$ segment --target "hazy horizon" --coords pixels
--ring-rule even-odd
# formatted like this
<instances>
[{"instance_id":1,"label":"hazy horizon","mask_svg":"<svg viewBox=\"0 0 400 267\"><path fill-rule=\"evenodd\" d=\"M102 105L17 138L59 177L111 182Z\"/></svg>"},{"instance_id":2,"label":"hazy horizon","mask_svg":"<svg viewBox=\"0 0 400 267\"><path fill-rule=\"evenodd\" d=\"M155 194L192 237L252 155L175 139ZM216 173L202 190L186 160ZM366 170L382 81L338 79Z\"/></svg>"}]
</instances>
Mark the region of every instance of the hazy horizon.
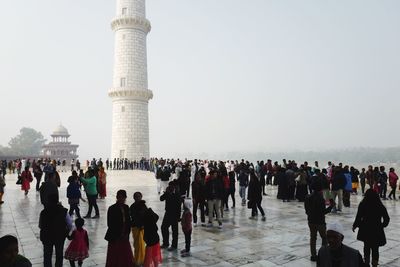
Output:
<instances>
[{"instance_id":1,"label":"hazy horizon","mask_svg":"<svg viewBox=\"0 0 400 267\"><path fill-rule=\"evenodd\" d=\"M242 153L300 151L319 151L363 147L399 147L400 126L392 122L400 111L399 101L400 37L400 2L392 0L375 1L369 0L323 2L315 0L295 1L276 1L254 0L250 3L238 0L168 1L147 0L147 18L152 22L152 30L148 36L148 65L149 87L155 94L149 105L150 123L150 148L152 156L180 154L220 154L238 151ZM81 2L38 0L34 1L9 1L0 4L0 21L3 26L4 41L0 43L0 88L1 96L0 111L5 121L0 132L0 145L4 145L25 126L39 130L48 140L52 131L61 123L70 131L72 143L80 145L78 152L82 160L94 156L108 158L111 145L111 100L106 93L112 84L114 43L114 35L109 25L115 14L116 1L101 1L89 0Z\"/></svg>"}]
</instances>

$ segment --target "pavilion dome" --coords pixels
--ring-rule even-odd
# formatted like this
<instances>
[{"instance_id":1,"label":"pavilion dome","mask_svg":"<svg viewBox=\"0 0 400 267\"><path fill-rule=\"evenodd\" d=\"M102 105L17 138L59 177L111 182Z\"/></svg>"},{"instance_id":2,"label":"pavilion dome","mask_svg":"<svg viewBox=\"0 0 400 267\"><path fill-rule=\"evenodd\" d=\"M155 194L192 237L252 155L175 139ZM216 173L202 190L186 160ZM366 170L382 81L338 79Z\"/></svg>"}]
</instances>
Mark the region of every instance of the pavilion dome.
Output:
<instances>
[{"instance_id":1,"label":"pavilion dome","mask_svg":"<svg viewBox=\"0 0 400 267\"><path fill-rule=\"evenodd\" d=\"M65 127L60 124L55 130L54 130L52 135L65 136L69 135L68 131Z\"/></svg>"}]
</instances>

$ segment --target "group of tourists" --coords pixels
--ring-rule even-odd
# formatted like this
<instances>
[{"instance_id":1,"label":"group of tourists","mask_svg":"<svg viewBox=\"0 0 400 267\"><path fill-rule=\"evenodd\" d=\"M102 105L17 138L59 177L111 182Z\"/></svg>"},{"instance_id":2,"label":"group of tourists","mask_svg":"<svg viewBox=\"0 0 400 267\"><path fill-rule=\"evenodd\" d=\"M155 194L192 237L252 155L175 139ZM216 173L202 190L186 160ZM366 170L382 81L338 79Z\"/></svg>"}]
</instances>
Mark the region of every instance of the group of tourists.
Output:
<instances>
[{"instance_id":1,"label":"group of tourists","mask_svg":"<svg viewBox=\"0 0 400 267\"><path fill-rule=\"evenodd\" d=\"M154 169L153 159L147 159L143 158L139 160L130 160L126 158L115 158L113 159L107 159L105 162L105 166L107 170L136 170L149 171L153 171Z\"/></svg>"},{"instance_id":2,"label":"group of tourists","mask_svg":"<svg viewBox=\"0 0 400 267\"><path fill-rule=\"evenodd\" d=\"M168 227L172 225L172 245L167 249L171 251L175 250L178 236L177 231L179 194L182 199L188 196L191 187L193 206L193 222L197 227L197 209L200 209L201 221L201 226L211 226L215 216L221 229L223 211L229 211L229 196L232 200L231 208L235 208L235 198L236 184L239 183L239 194L242 200L242 205L247 205L251 210L250 220L255 218L259 210L264 221L266 217L261 204L266 184L277 185L277 198L285 202L296 200L300 202L305 202L305 208L309 223L311 261L318 261L318 266L371 266L377 266L379 261L379 247L386 244L385 234L383 229L388 226L390 220L386 209L381 200L392 200L397 201L395 192L397 187L398 177L393 167L386 173L384 166L376 167L368 166L368 170L362 169L360 173L355 167L329 162L325 168L320 168L317 160L312 168L307 161L300 165L293 161L283 160L282 164L274 163L270 160L258 162L254 165L247 161L236 162L232 161L195 161L165 160L161 159L158 163L155 174L158 181L157 190L159 194L164 192L159 200L164 200L169 197L171 203L166 203L166 215L162 224L163 242L163 247L168 248ZM341 223L336 223L327 231L324 214L341 212L343 207L350 207L350 194L358 194L359 184L364 198L359 207L352 230L359 228L357 239L364 242L364 258L356 254L350 265L338 265L343 256L353 250L345 246L341 242L344 238ZM331 250L322 249L321 253L317 255L316 246L317 233L321 235L323 245L330 244ZM391 192L387 198L387 187L390 186ZM208 213L208 224L205 224L205 217ZM352 265L355 261L359 264ZM372 251L372 261L370 256Z\"/></svg>"},{"instance_id":3,"label":"group of tourists","mask_svg":"<svg viewBox=\"0 0 400 267\"><path fill-rule=\"evenodd\" d=\"M71 170L80 170L81 166L79 159L69 159L71 160L63 159L59 159L41 158L37 159L23 158L17 158L19 159L9 160L4 159L0 161L0 168L1 172L5 174L8 173L12 174L17 173L19 176L25 168L25 167L29 167L30 169L34 169L37 164L41 164L44 162L51 162L53 166L56 166L57 170L63 172L68 171L70 165Z\"/></svg>"},{"instance_id":4,"label":"group of tourists","mask_svg":"<svg viewBox=\"0 0 400 267\"><path fill-rule=\"evenodd\" d=\"M116 203L107 210L107 224L108 228L105 238L108 242L106 267L129 266L157 266L162 262L161 249L177 251L179 221L185 238L185 248L181 250L181 257L190 256L192 226L212 227L215 219L218 224L218 228L222 230L222 219L228 210L236 208L236 187L238 186L241 205L251 210L249 219L257 219L260 212L262 221L266 221L266 215L262 205L263 196L267 195L265 189L266 185L276 186L277 198L285 202L296 200L304 203L310 231L310 259L317 262L317 266L371 266L377 266L379 259L379 247L386 244L384 229L390 222L389 216L381 200L395 199L398 177L392 167L387 174L384 167L369 167L360 171L355 168L329 162L326 167L320 168L317 161L312 167L306 162L300 165L291 160L282 162L260 161L254 164L244 160L238 161L177 160L149 159L149 164L154 171L157 182L157 190L161 201L165 202L165 212L161 225L162 240L159 239L157 222L160 216L147 206L140 191L133 194L134 203L130 207L126 205L127 194L125 190L118 190ZM89 256L89 233L84 228L84 219L99 219L100 214L96 199L106 197L106 173L101 160L92 159L87 170L72 171L72 175L68 178L67 194L69 210L60 205L58 189L61 183L56 164L51 161L38 161L33 167L33 176L29 167L25 166L18 179L25 194L29 193L29 185L35 176L37 183L36 189L40 194L40 200L44 207L39 219L40 237L44 250L44 266L52 266L51 262L53 247L55 247L56 259L55 266L62 266L63 258L69 260L71 266L82 266L83 260ZM350 194L358 194L359 184L364 198L360 204L353 226L353 231L359 229L357 239L364 242L364 257L357 251L343 244L344 230L340 222L326 225L324 216L328 213L340 213L344 207L350 207ZM5 261L4 266L26 266L29 261L15 253L11 256L0 253L0 266ZM9 236L0 239L0 244L7 252L8 246L14 247L17 241ZM88 201L88 213L82 218L80 214L79 201ZM322 240L323 247L317 253L316 242L318 232ZM0 175L0 202L5 184L4 175ZM64 245L66 237L72 240L64 253ZM129 239L131 233L133 238L133 253ZM8 263L19 261L22 265L12 265ZM86 200L81 193L82 186L86 194ZM387 187L392 189L387 197ZM170 227L172 231L172 239L170 243ZM115 168L106 163L106 168ZM198 220L198 210L200 210L200 220ZM75 223L70 219L75 215ZM91 217L93 208L96 213ZM43 175L45 181L40 184Z\"/></svg>"}]
</instances>

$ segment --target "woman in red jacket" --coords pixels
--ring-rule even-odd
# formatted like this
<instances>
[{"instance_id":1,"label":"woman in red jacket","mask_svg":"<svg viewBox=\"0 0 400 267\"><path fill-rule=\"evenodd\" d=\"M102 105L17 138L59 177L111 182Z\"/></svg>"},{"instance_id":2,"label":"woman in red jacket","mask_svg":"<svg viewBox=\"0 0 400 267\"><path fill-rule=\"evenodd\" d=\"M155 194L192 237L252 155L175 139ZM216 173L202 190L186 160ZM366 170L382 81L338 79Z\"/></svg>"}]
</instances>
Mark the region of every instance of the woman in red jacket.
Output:
<instances>
[{"instance_id":1,"label":"woman in red jacket","mask_svg":"<svg viewBox=\"0 0 400 267\"><path fill-rule=\"evenodd\" d=\"M33 180L33 178L31 172L29 171L29 167L25 167L25 169L21 174L21 190L24 191L25 191L25 195L27 195L30 189L30 184Z\"/></svg>"},{"instance_id":2,"label":"woman in red jacket","mask_svg":"<svg viewBox=\"0 0 400 267\"><path fill-rule=\"evenodd\" d=\"M396 175L395 170L394 168L390 168L389 175L389 184L392 190L391 191L388 197L389 199L393 199L391 197L392 195L394 200L396 200L396 194L395 196L396 189L398 178L397 173Z\"/></svg>"}]
</instances>

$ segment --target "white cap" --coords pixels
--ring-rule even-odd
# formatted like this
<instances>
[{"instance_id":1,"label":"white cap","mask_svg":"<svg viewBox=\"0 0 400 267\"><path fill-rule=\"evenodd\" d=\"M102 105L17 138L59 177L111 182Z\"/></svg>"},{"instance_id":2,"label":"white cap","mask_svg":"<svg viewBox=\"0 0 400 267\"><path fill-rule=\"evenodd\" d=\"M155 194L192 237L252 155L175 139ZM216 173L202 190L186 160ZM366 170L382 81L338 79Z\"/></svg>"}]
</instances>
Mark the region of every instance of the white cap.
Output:
<instances>
[{"instance_id":1,"label":"white cap","mask_svg":"<svg viewBox=\"0 0 400 267\"><path fill-rule=\"evenodd\" d=\"M327 226L327 231L333 231L338 233L342 235L343 237L344 235L344 230L342 225L338 222L334 222L332 223L328 223Z\"/></svg>"},{"instance_id":2,"label":"white cap","mask_svg":"<svg viewBox=\"0 0 400 267\"><path fill-rule=\"evenodd\" d=\"M184 206L189 209L193 208L192 207L192 199L188 198L187 197L184 201Z\"/></svg>"}]
</instances>

